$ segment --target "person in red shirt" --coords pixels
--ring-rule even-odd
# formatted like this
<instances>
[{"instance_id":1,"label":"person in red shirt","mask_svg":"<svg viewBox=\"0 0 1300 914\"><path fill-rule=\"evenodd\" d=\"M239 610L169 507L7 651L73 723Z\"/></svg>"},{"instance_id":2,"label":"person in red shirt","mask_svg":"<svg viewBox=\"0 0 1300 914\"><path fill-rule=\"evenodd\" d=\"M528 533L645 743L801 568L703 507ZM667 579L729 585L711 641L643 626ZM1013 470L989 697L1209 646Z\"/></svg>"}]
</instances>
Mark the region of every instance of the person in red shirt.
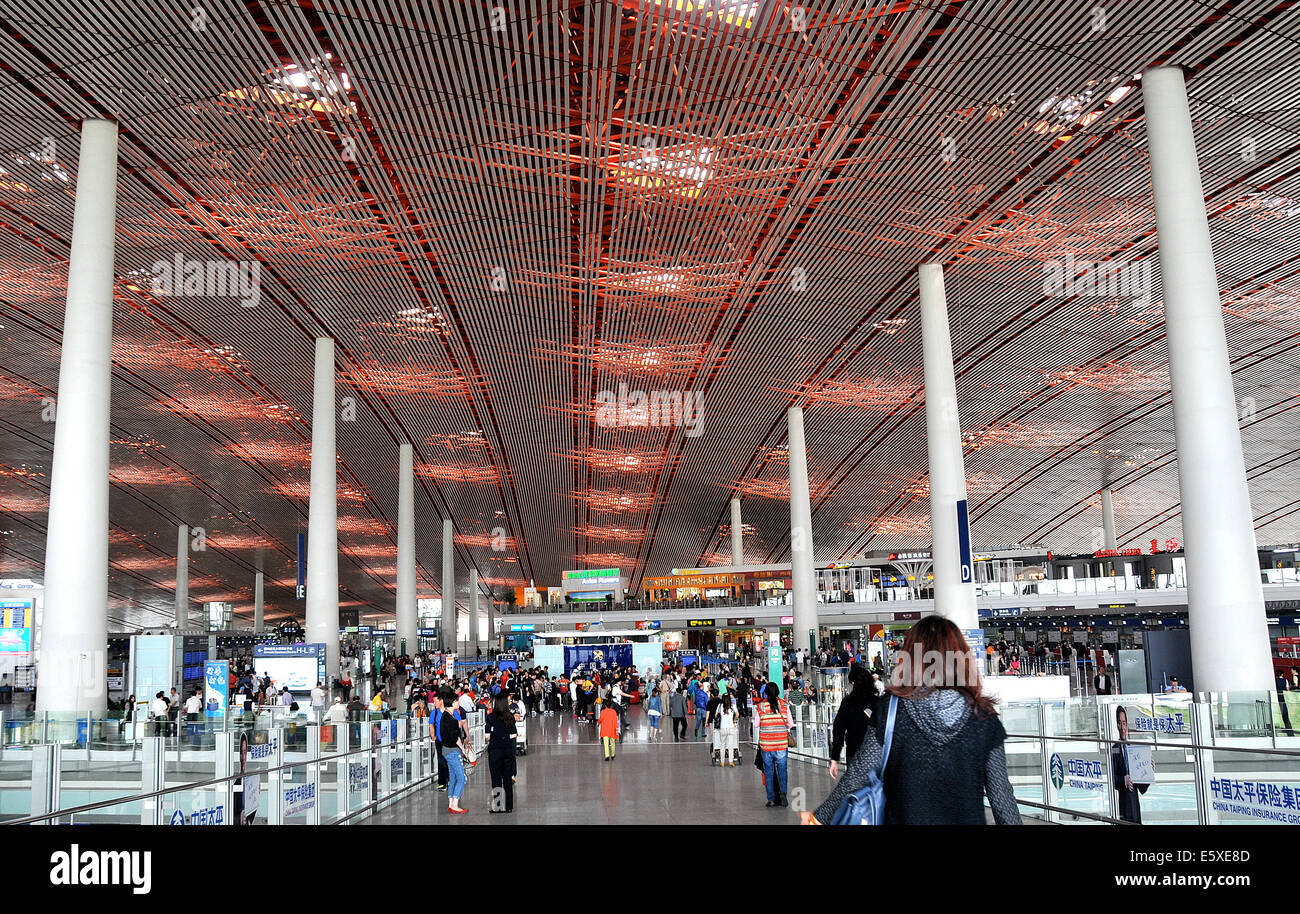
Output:
<instances>
[{"instance_id":1,"label":"person in red shirt","mask_svg":"<svg viewBox=\"0 0 1300 914\"><path fill-rule=\"evenodd\" d=\"M605 703L604 707L599 716L599 733L604 753L604 761L614 761L616 743L619 736L619 715L611 703Z\"/></svg>"}]
</instances>

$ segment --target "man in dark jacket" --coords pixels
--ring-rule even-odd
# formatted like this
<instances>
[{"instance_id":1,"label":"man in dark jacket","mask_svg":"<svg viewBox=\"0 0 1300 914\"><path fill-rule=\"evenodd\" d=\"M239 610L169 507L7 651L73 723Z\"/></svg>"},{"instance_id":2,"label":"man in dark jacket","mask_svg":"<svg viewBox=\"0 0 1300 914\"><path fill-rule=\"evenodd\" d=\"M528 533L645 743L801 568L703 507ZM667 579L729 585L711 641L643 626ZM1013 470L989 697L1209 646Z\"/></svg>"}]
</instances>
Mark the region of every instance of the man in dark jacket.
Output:
<instances>
[{"instance_id":1,"label":"man in dark jacket","mask_svg":"<svg viewBox=\"0 0 1300 914\"><path fill-rule=\"evenodd\" d=\"M687 726L687 704L683 685L678 685L676 691L671 694L669 701L669 714L673 723L674 741L681 741L686 734Z\"/></svg>"},{"instance_id":2,"label":"man in dark jacket","mask_svg":"<svg viewBox=\"0 0 1300 914\"><path fill-rule=\"evenodd\" d=\"M1111 750L1111 763L1113 787L1119 795L1119 818L1125 821L1141 824L1140 795L1146 793L1149 784L1135 784L1131 778L1128 748L1122 741L1128 741L1128 728L1127 713L1122 705L1116 709L1116 724L1120 742L1113 744Z\"/></svg>"}]
</instances>

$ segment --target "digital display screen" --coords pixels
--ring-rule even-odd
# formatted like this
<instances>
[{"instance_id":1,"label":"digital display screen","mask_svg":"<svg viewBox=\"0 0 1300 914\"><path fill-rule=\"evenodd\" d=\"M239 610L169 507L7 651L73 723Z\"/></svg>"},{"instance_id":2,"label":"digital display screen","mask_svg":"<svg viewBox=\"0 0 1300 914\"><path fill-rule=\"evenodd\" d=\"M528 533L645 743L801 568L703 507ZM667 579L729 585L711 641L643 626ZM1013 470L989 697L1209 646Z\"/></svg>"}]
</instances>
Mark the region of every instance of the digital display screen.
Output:
<instances>
[{"instance_id":1,"label":"digital display screen","mask_svg":"<svg viewBox=\"0 0 1300 914\"><path fill-rule=\"evenodd\" d=\"M286 688L294 692L309 692L317 683L317 659L313 656L277 656L275 657L256 657L254 661L254 672L259 678L264 674L269 675L275 688L282 690Z\"/></svg>"},{"instance_id":2,"label":"digital display screen","mask_svg":"<svg viewBox=\"0 0 1300 914\"><path fill-rule=\"evenodd\" d=\"M31 653L33 602L27 600L0 601L0 654Z\"/></svg>"}]
</instances>

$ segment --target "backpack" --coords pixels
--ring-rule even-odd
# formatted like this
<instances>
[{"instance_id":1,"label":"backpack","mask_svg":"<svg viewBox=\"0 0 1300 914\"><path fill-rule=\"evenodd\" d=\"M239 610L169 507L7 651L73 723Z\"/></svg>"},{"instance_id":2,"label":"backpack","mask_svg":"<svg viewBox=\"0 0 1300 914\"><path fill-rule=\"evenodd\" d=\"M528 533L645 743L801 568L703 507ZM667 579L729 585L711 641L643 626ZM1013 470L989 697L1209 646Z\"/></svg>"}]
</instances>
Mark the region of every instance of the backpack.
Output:
<instances>
[{"instance_id":1,"label":"backpack","mask_svg":"<svg viewBox=\"0 0 1300 914\"><path fill-rule=\"evenodd\" d=\"M891 695L881 762L878 767L869 774L866 784L846 797L836 811L830 825L883 825L885 820L884 774L889 758L896 717L898 698Z\"/></svg>"}]
</instances>

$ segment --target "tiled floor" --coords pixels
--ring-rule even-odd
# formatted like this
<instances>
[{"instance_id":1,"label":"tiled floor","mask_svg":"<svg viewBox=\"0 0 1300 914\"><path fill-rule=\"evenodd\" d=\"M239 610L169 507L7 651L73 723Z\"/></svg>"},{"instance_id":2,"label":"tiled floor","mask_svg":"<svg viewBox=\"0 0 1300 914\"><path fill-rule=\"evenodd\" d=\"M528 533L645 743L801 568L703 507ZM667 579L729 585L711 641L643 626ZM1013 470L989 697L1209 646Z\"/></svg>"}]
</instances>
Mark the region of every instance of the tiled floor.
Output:
<instances>
[{"instance_id":1,"label":"tiled floor","mask_svg":"<svg viewBox=\"0 0 1300 914\"><path fill-rule=\"evenodd\" d=\"M721 768L710 765L710 744L702 739L674 743L669 732L664 743L648 743L644 713L635 706L629 716L627 738L619 743L616 761L604 763L592 724L578 723L568 716L530 718L528 755L519 758L514 814L488 814L491 785L485 757L470 776L462 803L470 812L462 817L447 813L445 794L424 789L366 821L372 824L682 824L797 824L800 799L812 809L825 798L832 786L826 768L792 760L789 767L791 807L766 808L761 775L753 766L753 748L742 748L740 766Z\"/></svg>"}]
</instances>

